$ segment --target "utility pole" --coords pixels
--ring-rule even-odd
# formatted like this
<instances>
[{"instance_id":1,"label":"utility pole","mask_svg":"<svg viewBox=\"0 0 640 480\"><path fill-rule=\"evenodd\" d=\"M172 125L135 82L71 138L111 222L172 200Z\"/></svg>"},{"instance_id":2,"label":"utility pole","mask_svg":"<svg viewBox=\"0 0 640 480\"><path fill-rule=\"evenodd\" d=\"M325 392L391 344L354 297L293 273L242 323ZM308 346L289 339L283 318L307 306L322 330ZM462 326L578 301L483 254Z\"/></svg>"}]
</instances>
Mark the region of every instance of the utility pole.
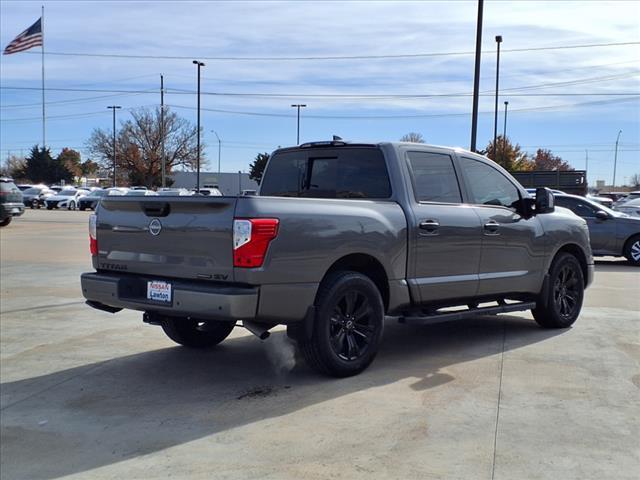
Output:
<instances>
[{"instance_id":1,"label":"utility pole","mask_svg":"<svg viewBox=\"0 0 640 480\"><path fill-rule=\"evenodd\" d=\"M502 152L504 156L506 149L506 139L507 119L507 111L509 102L505 100L504 105L504 122L503 131Z\"/></svg>"},{"instance_id":2,"label":"utility pole","mask_svg":"<svg viewBox=\"0 0 640 480\"><path fill-rule=\"evenodd\" d=\"M200 158L201 154L200 141L200 87L200 73L201 67L206 65L204 63L197 60L193 60L193 64L197 65L197 160L196 193L199 193L200 189Z\"/></svg>"},{"instance_id":3,"label":"utility pole","mask_svg":"<svg viewBox=\"0 0 640 480\"><path fill-rule=\"evenodd\" d=\"M470 150L474 153L476 150L476 140L477 134L478 112L479 89L480 75L481 54L482 32L483 6L484 0L478 0L477 24L476 33L475 69L474 76L473 104L472 115L471 140Z\"/></svg>"},{"instance_id":4,"label":"utility pole","mask_svg":"<svg viewBox=\"0 0 640 480\"><path fill-rule=\"evenodd\" d=\"M296 145L300 144L300 108L304 108L308 105L304 104L292 104L291 107L296 107L297 109L297 138Z\"/></svg>"},{"instance_id":5,"label":"utility pole","mask_svg":"<svg viewBox=\"0 0 640 480\"><path fill-rule=\"evenodd\" d=\"M112 144L113 152L113 187L116 187L116 129L116 110L122 107L117 105L107 106L107 108L112 110L113 114L113 146Z\"/></svg>"},{"instance_id":6,"label":"utility pole","mask_svg":"<svg viewBox=\"0 0 640 480\"><path fill-rule=\"evenodd\" d=\"M165 139L164 104L164 89L163 76L161 73L160 78L161 107L160 118L160 124L161 146L161 162L162 174L161 179L163 188L166 187L166 181L165 148Z\"/></svg>"},{"instance_id":7,"label":"utility pole","mask_svg":"<svg viewBox=\"0 0 640 480\"><path fill-rule=\"evenodd\" d=\"M616 166L618 162L618 143L620 140L620 135L623 131L621 129L618 133L618 138L616 138L616 152L613 158L613 185L610 186L612 190L616 188Z\"/></svg>"},{"instance_id":8,"label":"utility pole","mask_svg":"<svg viewBox=\"0 0 640 480\"><path fill-rule=\"evenodd\" d=\"M218 142L218 174L222 173L221 172L221 140L216 131L212 130L216 137Z\"/></svg>"},{"instance_id":9,"label":"utility pole","mask_svg":"<svg viewBox=\"0 0 640 480\"><path fill-rule=\"evenodd\" d=\"M500 57L500 47L502 40L502 36L498 35L495 38L497 45L497 52L496 75L495 100L494 117L494 136L493 140L494 160L496 155L497 145L496 147L497 139L498 110L499 84L499 79Z\"/></svg>"}]
</instances>

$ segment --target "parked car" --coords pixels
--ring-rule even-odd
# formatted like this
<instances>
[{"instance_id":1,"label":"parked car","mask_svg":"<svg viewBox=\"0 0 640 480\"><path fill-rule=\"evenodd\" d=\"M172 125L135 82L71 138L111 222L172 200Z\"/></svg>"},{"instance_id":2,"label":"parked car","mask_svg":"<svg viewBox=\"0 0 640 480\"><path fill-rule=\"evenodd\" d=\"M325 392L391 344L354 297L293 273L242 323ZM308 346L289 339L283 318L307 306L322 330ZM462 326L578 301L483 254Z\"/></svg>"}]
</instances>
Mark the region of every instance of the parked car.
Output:
<instances>
[{"instance_id":1,"label":"parked car","mask_svg":"<svg viewBox=\"0 0 640 480\"><path fill-rule=\"evenodd\" d=\"M537 188L527 188L526 191L531 195L535 196ZM550 189L550 190L554 195L557 194L564 194L565 192L555 189Z\"/></svg>"},{"instance_id":2,"label":"parked car","mask_svg":"<svg viewBox=\"0 0 640 480\"><path fill-rule=\"evenodd\" d=\"M636 198L623 204L616 207L615 211L629 215L633 217L640 217L640 198Z\"/></svg>"},{"instance_id":3,"label":"parked car","mask_svg":"<svg viewBox=\"0 0 640 480\"><path fill-rule=\"evenodd\" d=\"M203 188L199 189L199 193L202 195L213 196L223 196L222 192L219 189L215 187L206 187L208 188ZM195 193L197 191L194 189L190 190Z\"/></svg>"},{"instance_id":4,"label":"parked car","mask_svg":"<svg viewBox=\"0 0 640 480\"><path fill-rule=\"evenodd\" d=\"M48 187L57 193L63 190L68 188L72 188L73 187L58 185L52 185Z\"/></svg>"},{"instance_id":5,"label":"parked car","mask_svg":"<svg viewBox=\"0 0 640 480\"><path fill-rule=\"evenodd\" d=\"M139 189L129 189L125 194L125 196L156 196L158 195L155 191L144 189L145 190Z\"/></svg>"},{"instance_id":6,"label":"parked car","mask_svg":"<svg viewBox=\"0 0 640 480\"><path fill-rule=\"evenodd\" d=\"M19 216L23 214L25 209L21 192L11 178L4 177L0 177L0 228L9 225L13 217Z\"/></svg>"},{"instance_id":7,"label":"parked car","mask_svg":"<svg viewBox=\"0 0 640 480\"><path fill-rule=\"evenodd\" d=\"M191 196L196 193L187 189L181 188L163 188L159 190L158 189L157 194L163 196Z\"/></svg>"},{"instance_id":8,"label":"parked car","mask_svg":"<svg viewBox=\"0 0 640 480\"><path fill-rule=\"evenodd\" d=\"M95 210L96 207L101 198L102 197L109 194L109 190L97 189L92 191L86 195L80 198L77 203L79 210L83 211L87 209Z\"/></svg>"},{"instance_id":9,"label":"parked car","mask_svg":"<svg viewBox=\"0 0 640 480\"><path fill-rule=\"evenodd\" d=\"M591 248L594 256L625 256L631 265L640 266L640 219L612 209L586 198L566 194L555 196L556 205L570 210L586 220L589 228Z\"/></svg>"},{"instance_id":10,"label":"parked car","mask_svg":"<svg viewBox=\"0 0 640 480\"><path fill-rule=\"evenodd\" d=\"M42 207L46 198L57 193L45 185L35 185L28 189L23 191L23 201L24 205L33 209Z\"/></svg>"},{"instance_id":11,"label":"parked car","mask_svg":"<svg viewBox=\"0 0 640 480\"><path fill-rule=\"evenodd\" d=\"M626 203L627 202L640 198L640 191L633 191L628 193L625 197L619 200L616 205L622 205Z\"/></svg>"},{"instance_id":12,"label":"parked car","mask_svg":"<svg viewBox=\"0 0 640 480\"><path fill-rule=\"evenodd\" d=\"M57 208L61 209L76 210L80 198L88 195L88 191L74 188L67 188L50 197L45 200L45 204L48 211Z\"/></svg>"},{"instance_id":13,"label":"parked car","mask_svg":"<svg viewBox=\"0 0 640 480\"><path fill-rule=\"evenodd\" d=\"M276 150L271 156L257 196L104 197L90 220L90 250L95 271L81 275L82 293L91 307L113 313L125 308L144 311L144 322L160 325L173 341L193 348L211 347L226 339L240 319L244 327L264 340L272 327L283 323L311 367L336 377L360 373L372 362L379 348L385 315L398 316L405 323L433 323L480 315L532 309L535 320L543 327L567 328L579 317L585 288L593 278L593 263L586 221L561 208L554 212L552 192L540 188L534 201L509 173L487 158L461 149L402 143L354 144L331 140Z\"/></svg>"},{"instance_id":14,"label":"parked car","mask_svg":"<svg viewBox=\"0 0 640 480\"><path fill-rule=\"evenodd\" d=\"M586 198L593 202L603 205L609 208L612 208L614 203L612 199L608 197L599 196L587 194Z\"/></svg>"}]
</instances>

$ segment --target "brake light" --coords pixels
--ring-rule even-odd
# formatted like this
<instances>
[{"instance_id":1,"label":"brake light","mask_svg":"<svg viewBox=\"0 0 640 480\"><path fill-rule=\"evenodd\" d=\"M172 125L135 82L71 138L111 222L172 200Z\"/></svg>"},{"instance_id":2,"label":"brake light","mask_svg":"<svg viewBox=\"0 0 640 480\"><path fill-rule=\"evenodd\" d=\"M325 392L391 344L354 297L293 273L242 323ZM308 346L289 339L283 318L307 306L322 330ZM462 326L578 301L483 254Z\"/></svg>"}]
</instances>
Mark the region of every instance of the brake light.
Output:
<instances>
[{"instance_id":1,"label":"brake light","mask_svg":"<svg viewBox=\"0 0 640 480\"><path fill-rule=\"evenodd\" d=\"M271 240L277 236L278 230L279 220L274 218L252 218L250 219L234 219L233 228L233 251L234 267L253 268L262 266L267 249Z\"/></svg>"},{"instance_id":2,"label":"brake light","mask_svg":"<svg viewBox=\"0 0 640 480\"><path fill-rule=\"evenodd\" d=\"M91 214L89 218L89 236L90 252L92 256L98 256L97 230L97 218L95 214Z\"/></svg>"}]
</instances>

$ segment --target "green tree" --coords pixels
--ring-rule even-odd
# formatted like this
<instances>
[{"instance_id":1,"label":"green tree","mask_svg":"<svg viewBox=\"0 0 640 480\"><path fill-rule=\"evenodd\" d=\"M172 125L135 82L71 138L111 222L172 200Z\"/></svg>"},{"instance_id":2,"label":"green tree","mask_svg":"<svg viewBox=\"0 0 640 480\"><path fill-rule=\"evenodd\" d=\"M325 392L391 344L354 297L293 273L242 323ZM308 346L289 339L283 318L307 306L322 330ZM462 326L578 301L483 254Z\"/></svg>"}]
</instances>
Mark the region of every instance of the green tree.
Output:
<instances>
[{"instance_id":1,"label":"green tree","mask_svg":"<svg viewBox=\"0 0 640 480\"><path fill-rule=\"evenodd\" d=\"M49 184L58 183L62 181L69 182L73 181L73 175L62 162L52 158L49 148L44 147L40 148L36 145L31 149L30 154L26 159L23 175L23 178L35 183L45 183Z\"/></svg>"},{"instance_id":2,"label":"green tree","mask_svg":"<svg viewBox=\"0 0 640 480\"><path fill-rule=\"evenodd\" d=\"M260 185L264 171L270 156L267 152L263 153L259 153L254 160L250 165L249 176L253 181L254 179Z\"/></svg>"},{"instance_id":3,"label":"green tree","mask_svg":"<svg viewBox=\"0 0 640 480\"><path fill-rule=\"evenodd\" d=\"M91 176L96 174L99 168L99 163L95 162L90 159L87 160L81 163L80 168L81 166L82 176Z\"/></svg>"},{"instance_id":4,"label":"green tree","mask_svg":"<svg viewBox=\"0 0 640 480\"><path fill-rule=\"evenodd\" d=\"M403 135L400 139L401 142L424 143L425 143L425 141L423 135L419 133L415 132L410 132L410 133Z\"/></svg>"},{"instance_id":5,"label":"green tree","mask_svg":"<svg viewBox=\"0 0 640 480\"><path fill-rule=\"evenodd\" d=\"M480 152L500 165L507 170L512 171L532 170L534 167L533 163L528 159L526 152L523 152L519 144L512 144L508 137L498 136L496 140L497 147L494 151L494 146L491 140L485 150Z\"/></svg>"},{"instance_id":6,"label":"green tree","mask_svg":"<svg viewBox=\"0 0 640 480\"><path fill-rule=\"evenodd\" d=\"M165 107L164 125L161 125L161 112L159 107L153 110L146 108L131 110L131 119L122 123L116 134L116 166L119 184L125 180L132 184L152 187L161 185L162 171L162 134L164 131L165 159L166 171L168 175L176 166L189 170L194 170L197 162L197 128L185 119ZM95 128L87 143L88 150L97 159L100 166L111 172L113 167L113 132ZM207 164L202 153L206 145L201 142L201 168Z\"/></svg>"}]
</instances>

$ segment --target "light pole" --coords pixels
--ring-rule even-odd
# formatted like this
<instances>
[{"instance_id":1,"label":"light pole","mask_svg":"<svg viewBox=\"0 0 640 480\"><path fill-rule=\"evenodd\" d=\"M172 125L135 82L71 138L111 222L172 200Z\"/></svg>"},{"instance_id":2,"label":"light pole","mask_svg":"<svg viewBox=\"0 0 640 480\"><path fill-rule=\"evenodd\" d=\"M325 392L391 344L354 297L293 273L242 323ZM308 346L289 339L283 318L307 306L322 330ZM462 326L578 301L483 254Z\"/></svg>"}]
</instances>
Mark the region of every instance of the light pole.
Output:
<instances>
[{"instance_id":1,"label":"light pole","mask_svg":"<svg viewBox=\"0 0 640 480\"><path fill-rule=\"evenodd\" d=\"M503 152L503 156L506 149L506 139L507 119L507 114L509 101L505 101L504 104L504 118L503 135L502 148Z\"/></svg>"},{"instance_id":2,"label":"light pole","mask_svg":"<svg viewBox=\"0 0 640 480\"><path fill-rule=\"evenodd\" d=\"M112 146L113 150L113 187L116 187L116 110L123 108L118 105L113 105L111 106L107 106L107 108L112 110L113 114L113 142Z\"/></svg>"},{"instance_id":3,"label":"light pole","mask_svg":"<svg viewBox=\"0 0 640 480\"><path fill-rule=\"evenodd\" d=\"M498 110L499 84L500 53L500 47L502 40L502 36L498 35L495 38L497 45L497 52L496 75L495 102L494 117L494 136L493 140L494 158L496 155L497 145L496 147L497 139Z\"/></svg>"},{"instance_id":4,"label":"light pole","mask_svg":"<svg viewBox=\"0 0 640 480\"><path fill-rule=\"evenodd\" d=\"M197 160L196 193L199 193L200 183L200 158L201 154L200 141L200 90L201 78L200 73L201 67L205 66L204 63L197 60L193 60L192 63L197 65Z\"/></svg>"},{"instance_id":5,"label":"light pole","mask_svg":"<svg viewBox=\"0 0 640 480\"><path fill-rule=\"evenodd\" d=\"M218 174L222 173L221 172L221 140L216 131L212 130L211 130L215 135L217 139L218 143Z\"/></svg>"},{"instance_id":6,"label":"light pole","mask_svg":"<svg viewBox=\"0 0 640 480\"><path fill-rule=\"evenodd\" d=\"M613 176L613 180L612 189L615 189L616 175L617 157L619 140L622 130L619 130L615 144L614 165Z\"/></svg>"},{"instance_id":7,"label":"light pole","mask_svg":"<svg viewBox=\"0 0 640 480\"><path fill-rule=\"evenodd\" d=\"M483 0L478 0L477 24L476 31L475 69L474 76L473 104L472 111L471 143L470 148L471 152L476 152L476 138L477 134L478 112L479 89L480 77L481 54L483 9Z\"/></svg>"},{"instance_id":8,"label":"light pole","mask_svg":"<svg viewBox=\"0 0 640 480\"><path fill-rule=\"evenodd\" d=\"M296 107L297 109L297 140L296 144L299 145L300 143L300 108L304 108L308 105L304 104L292 104L291 107Z\"/></svg>"}]
</instances>

